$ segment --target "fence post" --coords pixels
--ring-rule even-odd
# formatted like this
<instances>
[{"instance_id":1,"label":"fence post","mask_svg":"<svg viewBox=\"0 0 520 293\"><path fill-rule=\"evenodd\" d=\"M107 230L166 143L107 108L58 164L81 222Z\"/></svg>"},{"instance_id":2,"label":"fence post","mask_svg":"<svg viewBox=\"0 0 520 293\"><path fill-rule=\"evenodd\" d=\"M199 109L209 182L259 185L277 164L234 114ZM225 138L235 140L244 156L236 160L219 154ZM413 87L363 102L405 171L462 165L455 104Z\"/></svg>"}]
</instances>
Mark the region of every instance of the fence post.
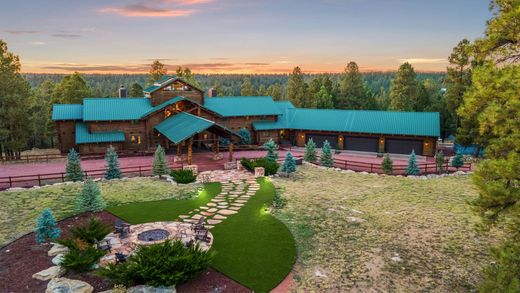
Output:
<instances>
[{"instance_id":1,"label":"fence post","mask_svg":"<svg viewBox=\"0 0 520 293\"><path fill-rule=\"evenodd\" d=\"M373 173L373 163L370 163L370 172Z\"/></svg>"},{"instance_id":2,"label":"fence post","mask_svg":"<svg viewBox=\"0 0 520 293\"><path fill-rule=\"evenodd\" d=\"M9 176L9 183L10 189L12 186L12 178L13 177Z\"/></svg>"},{"instance_id":3,"label":"fence post","mask_svg":"<svg viewBox=\"0 0 520 293\"><path fill-rule=\"evenodd\" d=\"M39 173L38 176L38 186L41 186L41 177Z\"/></svg>"},{"instance_id":4,"label":"fence post","mask_svg":"<svg viewBox=\"0 0 520 293\"><path fill-rule=\"evenodd\" d=\"M62 171L61 175L62 183L65 182L64 179L64 174Z\"/></svg>"},{"instance_id":5,"label":"fence post","mask_svg":"<svg viewBox=\"0 0 520 293\"><path fill-rule=\"evenodd\" d=\"M142 177L142 173L141 166L139 166L139 177Z\"/></svg>"}]
</instances>

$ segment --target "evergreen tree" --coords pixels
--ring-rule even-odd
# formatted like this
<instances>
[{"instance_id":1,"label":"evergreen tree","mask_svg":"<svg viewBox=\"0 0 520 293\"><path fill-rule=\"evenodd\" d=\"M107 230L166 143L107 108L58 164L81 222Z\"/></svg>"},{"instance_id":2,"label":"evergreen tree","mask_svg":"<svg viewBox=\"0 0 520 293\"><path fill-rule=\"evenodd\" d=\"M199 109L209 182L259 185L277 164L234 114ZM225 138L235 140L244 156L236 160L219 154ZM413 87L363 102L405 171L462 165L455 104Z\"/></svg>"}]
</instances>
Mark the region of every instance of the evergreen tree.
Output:
<instances>
[{"instance_id":1,"label":"evergreen tree","mask_svg":"<svg viewBox=\"0 0 520 293\"><path fill-rule=\"evenodd\" d=\"M52 104L53 106L56 85L52 80L47 79L37 88L34 90L34 94L30 98L30 120L31 136L28 142L28 147L31 148L33 147L42 148L54 147L54 142L56 135L56 126L51 118Z\"/></svg>"},{"instance_id":2,"label":"evergreen tree","mask_svg":"<svg viewBox=\"0 0 520 293\"><path fill-rule=\"evenodd\" d=\"M258 96L268 96L268 93L266 88L264 84L261 84L258 89Z\"/></svg>"},{"instance_id":3,"label":"evergreen tree","mask_svg":"<svg viewBox=\"0 0 520 293\"><path fill-rule=\"evenodd\" d=\"M333 101L333 97L327 90L324 85L322 85L319 91L315 96L315 98L316 108L321 109L332 109L334 108Z\"/></svg>"},{"instance_id":4,"label":"evergreen tree","mask_svg":"<svg viewBox=\"0 0 520 293\"><path fill-rule=\"evenodd\" d=\"M288 174L292 173L296 171L296 162L291 152L287 152L286 156L285 157L284 162L281 168L281 171Z\"/></svg>"},{"instance_id":5,"label":"evergreen tree","mask_svg":"<svg viewBox=\"0 0 520 293\"><path fill-rule=\"evenodd\" d=\"M56 89L56 98L58 103L71 104L81 104L84 98L91 95L91 89L81 74L77 72L73 73L73 74L65 76L58 85Z\"/></svg>"},{"instance_id":6,"label":"evergreen tree","mask_svg":"<svg viewBox=\"0 0 520 293\"><path fill-rule=\"evenodd\" d=\"M158 145L156 150L154 154L154 157L152 170L154 175L159 176L166 175L170 173L170 170L167 163L165 151L162 147L161 145Z\"/></svg>"},{"instance_id":7,"label":"evergreen tree","mask_svg":"<svg viewBox=\"0 0 520 293\"><path fill-rule=\"evenodd\" d=\"M417 104L418 86L416 78L416 74L411 64L407 62L400 66L395 78L392 82L390 94L390 109L398 111L414 111Z\"/></svg>"},{"instance_id":8,"label":"evergreen tree","mask_svg":"<svg viewBox=\"0 0 520 293\"><path fill-rule=\"evenodd\" d=\"M288 100L292 102L296 107L309 107L310 102L308 98L308 92L307 94L308 86L304 80L303 74L300 67L295 67L292 73L289 78L287 85L287 94Z\"/></svg>"},{"instance_id":9,"label":"evergreen tree","mask_svg":"<svg viewBox=\"0 0 520 293\"><path fill-rule=\"evenodd\" d=\"M333 167L334 162L332 153L330 145L330 144L327 139L323 144L322 151L321 155L320 160L321 165L327 167Z\"/></svg>"},{"instance_id":10,"label":"evergreen tree","mask_svg":"<svg viewBox=\"0 0 520 293\"><path fill-rule=\"evenodd\" d=\"M341 78L340 85L340 91L336 103L335 107L339 109L352 109L356 110L365 109L370 109L373 104L371 101L371 97L368 93L364 83L363 78L359 70L358 65L354 62L350 62L345 68L344 72Z\"/></svg>"},{"instance_id":11,"label":"evergreen tree","mask_svg":"<svg viewBox=\"0 0 520 293\"><path fill-rule=\"evenodd\" d=\"M120 179L121 177L120 165L118 159L117 153L116 152L112 146L110 146L107 150L105 157L106 165L105 179L109 180L112 179Z\"/></svg>"},{"instance_id":12,"label":"evergreen tree","mask_svg":"<svg viewBox=\"0 0 520 293\"><path fill-rule=\"evenodd\" d=\"M436 153L435 158L437 170L438 172L443 173L445 170L445 158L444 154L442 150L440 150Z\"/></svg>"},{"instance_id":13,"label":"evergreen tree","mask_svg":"<svg viewBox=\"0 0 520 293\"><path fill-rule=\"evenodd\" d=\"M389 175L392 174L393 168L393 162L391 159L389 154L387 153L386 153L381 164L381 168L385 174Z\"/></svg>"},{"instance_id":14,"label":"evergreen tree","mask_svg":"<svg viewBox=\"0 0 520 293\"><path fill-rule=\"evenodd\" d=\"M129 93L129 97L144 97L143 87L139 84L135 82L131 85L131 87Z\"/></svg>"},{"instance_id":15,"label":"evergreen tree","mask_svg":"<svg viewBox=\"0 0 520 293\"><path fill-rule=\"evenodd\" d=\"M252 142L251 135L248 129L246 128L241 128L238 133L242 138L240 141L240 144L246 145L250 145Z\"/></svg>"},{"instance_id":16,"label":"evergreen tree","mask_svg":"<svg viewBox=\"0 0 520 293\"><path fill-rule=\"evenodd\" d=\"M316 145L313 140L314 139L310 138L305 145L304 158L304 160L308 162L315 163L317 158L316 149Z\"/></svg>"},{"instance_id":17,"label":"evergreen tree","mask_svg":"<svg viewBox=\"0 0 520 293\"><path fill-rule=\"evenodd\" d=\"M420 170L417 164L415 151L413 150L410 156L408 161L408 165L406 171L407 175L418 175L420 174Z\"/></svg>"},{"instance_id":18,"label":"evergreen tree","mask_svg":"<svg viewBox=\"0 0 520 293\"><path fill-rule=\"evenodd\" d=\"M183 68L179 66L176 71L176 75L183 80L193 86L199 88L201 88L201 86L195 76L188 67Z\"/></svg>"},{"instance_id":19,"label":"evergreen tree","mask_svg":"<svg viewBox=\"0 0 520 293\"><path fill-rule=\"evenodd\" d=\"M167 75L167 69L163 63L162 63L158 60L154 60L151 66L148 77L148 83L151 84L160 79L165 75Z\"/></svg>"},{"instance_id":20,"label":"evergreen tree","mask_svg":"<svg viewBox=\"0 0 520 293\"><path fill-rule=\"evenodd\" d=\"M457 169L464 165L464 159L462 153L458 152L452 160L451 162L451 166L457 168Z\"/></svg>"},{"instance_id":21,"label":"evergreen tree","mask_svg":"<svg viewBox=\"0 0 520 293\"><path fill-rule=\"evenodd\" d=\"M37 220L36 230L34 230L36 237L36 243L42 243L50 239L51 240L59 238L61 234L61 230L56 227L57 223L50 208L45 208L42 213Z\"/></svg>"},{"instance_id":22,"label":"evergreen tree","mask_svg":"<svg viewBox=\"0 0 520 293\"><path fill-rule=\"evenodd\" d=\"M241 96L253 96L254 94L253 85L252 87L251 81L249 77L247 77L243 79L243 80L241 88L241 93L240 91Z\"/></svg>"},{"instance_id":23,"label":"evergreen tree","mask_svg":"<svg viewBox=\"0 0 520 293\"><path fill-rule=\"evenodd\" d=\"M76 212L80 213L85 212L96 212L101 211L105 209L106 205L101 195L101 192L96 182L89 178L84 182L81 192L77 195L76 200Z\"/></svg>"},{"instance_id":24,"label":"evergreen tree","mask_svg":"<svg viewBox=\"0 0 520 293\"><path fill-rule=\"evenodd\" d=\"M263 147L263 148L267 150L266 159L276 162L278 159L278 147L276 143L271 139L269 139L269 141L264 144Z\"/></svg>"},{"instance_id":25,"label":"evergreen tree","mask_svg":"<svg viewBox=\"0 0 520 293\"><path fill-rule=\"evenodd\" d=\"M268 88L267 92L269 96L271 96L275 101L282 100L282 98L283 94L281 86L278 84L271 84Z\"/></svg>"},{"instance_id":26,"label":"evergreen tree","mask_svg":"<svg viewBox=\"0 0 520 293\"><path fill-rule=\"evenodd\" d=\"M82 181L84 178L84 173L81 167L80 157L78 153L73 149L71 149L68 154L67 158L66 171L66 179L72 181Z\"/></svg>"}]
</instances>

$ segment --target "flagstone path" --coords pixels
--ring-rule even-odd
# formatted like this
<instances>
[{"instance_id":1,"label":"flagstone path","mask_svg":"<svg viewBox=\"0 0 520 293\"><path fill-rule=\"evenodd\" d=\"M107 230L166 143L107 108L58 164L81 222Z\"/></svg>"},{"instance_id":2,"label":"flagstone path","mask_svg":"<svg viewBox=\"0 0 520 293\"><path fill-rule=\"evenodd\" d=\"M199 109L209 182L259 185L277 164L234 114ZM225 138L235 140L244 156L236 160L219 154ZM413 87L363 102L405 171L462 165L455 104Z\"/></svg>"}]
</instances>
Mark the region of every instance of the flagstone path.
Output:
<instances>
[{"instance_id":1,"label":"flagstone path","mask_svg":"<svg viewBox=\"0 0 520 293\"><path fill-rule=\"evenodd\" d=\"M251 173L244 171L221 171L217 172L213 171L208 175L210 176L208 182L220 182L222 185L221 192L205 205L193 210L187 214L179 216L180 221L187 223L197 223L201 217L205 217L205 223L207 228L212 228L229 217L237 213L260 188L260 186L257 182L255 177Z\"/></svg>"}]
</instances>

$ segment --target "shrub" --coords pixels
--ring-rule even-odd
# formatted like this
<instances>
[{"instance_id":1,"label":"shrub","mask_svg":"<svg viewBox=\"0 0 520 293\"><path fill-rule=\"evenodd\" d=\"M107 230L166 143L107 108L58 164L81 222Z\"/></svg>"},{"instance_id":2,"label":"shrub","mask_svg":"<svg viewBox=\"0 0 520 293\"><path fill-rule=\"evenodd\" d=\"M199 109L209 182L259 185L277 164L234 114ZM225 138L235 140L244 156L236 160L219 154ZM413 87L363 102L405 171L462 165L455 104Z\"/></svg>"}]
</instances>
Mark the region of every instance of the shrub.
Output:
<instances>
[{"instance_id":1,"label":"shrub","mask_svg":"<svg viewBox=\"0 0 520 293\"><path fill-rule=\"evenodd\" d=\"M35 231L36 237L36 243L42 243L49 239L56 239L60 237L61 231L58 227L56 229L57 223L50 208L45 208L39 218L37 219L37 223Z\"/></svg>"},{"instance_id":2,"label":"shrub","mask_svg":"<svg viewBox=\"0 0 520 293\"><path fill-rule=\"evenodd\" d=\"M291 152L288 152L285 157L284 163L283 164L281 168L281 171L286 173L288 174L292 173L296 171L296 162Z\"/></svg>"},{"instance_id":3,"label":"shrub","mask_svg":"<svg viewBox=\"0 0 520 293\"><path fill-rule=\"evenodd\" d=\"M417 164L415 152L413 149L412 152L409 158L407 169L406 168L407 175L417 175L421 173Z\"/></svg>"},{"instance_id":4,"label":"shrub","mask_svg":"<svg viewBox=\"0 0 520 293\"><path fill-rule=\"evenodd\" d=\"M102 211L106 206L103 199L99 188L96 182L89 178L85 181L81 192L77 195L76 200L76 212L91 212Z\"/></svg>"},{"instance_id":5,"label":"shrub","mask_svg":"<svg viewBox=\"0 0 520 293\"><path fill-rule=\"evenodd\" d=\"M264 144L263 147L263 148L267 150L266 159L276 162L278 159L278 153L277 149L278 147L276 143L271 139L269 139L269 141Z\"/></svg>"},{"instance_id":6,"label":"shrub","mask_svg":"<svg viewBox=\"0 0 520 293\"><path fill-rule=\"evenodd\" d=\"M160 176L169 174L170 172L166 159L166 155L164 150L159 144L154 154L154 157L152 171L154 175L156 175Z\"/></svg>"},{"instance_id":7,"label":"shrub","mask_svg":"<svg viewBox=\"0 0 520 293\"><path fill-rule=\"evenodd\" d=\"M333 163L334 163L332 154L330 146L330 143L326 140L323 144L321 157L320 158L320 162L322 166L329 167L333 167Z\"/></svg>"},{"instance_id":8,"label":"shrub","mask_svg":"<svg viewBox=\"0 0 520 293\"><path fill-rule=\"evenodd\" d=\"M520 244L516 241L509 240L499 246L492 249L491 252L495 261L483 269L484 276L484 280L481 285L480 292L520 292Z\"/></svg>"},{"instance_id":9,"label":"shrub","mask_svg":"<svg viewBox=\"0 0 520 293\"><path fill-rule=\"evenodd\" d=\"M213 253L201 250L198 244L189 248L185 247L181 241L166 241L163 243L144 246L140 246L130 258L126 262L116 265L110 263L107 267L99 269L99 274L112 280L116 283L128 286L139 284L143 284L156 287L177 285L187 281L208 267L213 257Z\"/></svg>"},{"instance_id":10,"label":"shrub","mask_svg":"<svg viewBox=\"0 0 520 293\"><path fill-rule=\"evenodd\" d=\"M68 154L67 156L66 173L66 179L72 181L82 181L84 178L84 173L81 167L80 158L79 154L73 149L71 149Z\"/></svg>"},{"instance_id":11,"label":"shrub","mask_svg":"<svg viewBox=\"0 0 520 293\"><path fill-rule=\"evenodd\" d=\"M244 145L248 145L252 143L251 135L248 129L246 128L241 128L238 133L242 138L239 143L240 144Z\"/></svg>"},{"instance_id":12,"label":"shrub","mask_svg":"<svg viewBox=\"0 0 520 293\"><path fill-rule=\"evenodd\" d=\"M92 246L87 244L86 246L79 246L82 248L72 246L72 248L68 246L69 250L64 256L60 264L63 268L77 272L84 272L93 269L95 264L99 263L99 259L105 255L105 251L99 250Z\"/></svg>"},{"instance_id":13,"label":"shrub","mask_svg":"<svg viewBox=\"0 0 520 293\"><path fill-rule=\"evenodd\" d=\"M228 145L232 142L229 139L222 137L220 137L219 141L219 145L223 147L229 146Z\"/></svg>"},{"instance_id":14,"label":"shrub","mask_svg":"<svg viewBox=\"0 0 520 293\"><path fill-rule=\"evenodd\" d=\"M445 171L444 168L445 164L445 158L444 154L442 150L439 150L436 154L435 159L436 163L437 171L441 173Z\"/></svg>"},{"instance_id":15,"label":"shrub","mask_svg":"<svg viewBox=\"0 0 520 293\"><path fill-rule=\"evenodd\" d=\"M281 209L284 208L287 202L287 200L283 197L281 196L281 192L277 189L275 192L275 194L272 203L273 208L277 209Z\"/></svg>"},{"instance_id":16,"label":"shrub","mask_svg":"<svg viewBox=\"0 0 520 293\"><path fill-rule=\"evenodd\" d=\"M311 137L305 145L304 158L305 161L313 163L316 162L317 157L316 152L316 145Z\"/></svg>"},{"instance_id":17,"label":"shrub","mask_svg":"<svg viewBox=\"0 0 520 293\"><path fill-rule=\"evenodd\" d=\"M117 154L112 146L110 146L107 150L105 157L106 165L105 179L109 180L112 179L117 179L121 178L120 164L119 163Z\"/></svg>"},{"instance_id":18,"label":"shrub","mask_svg":"<svg viewBox=\"0 0 520 293\"><path fill-rule=\"evenodd\" d=\"M171 173L171 175L175 180L177 183L184 184L191 183L195 181L197 177L193 172L192 170L173 170Z\"/></svg>"},{"instance_id":19,"label":"shrub","mask_svg":"<svg viewBox=\"0 0 520 293\"><path fill-rule=\"evenodd\" d=\"M93 244L104 239L104 237L112 231L112 228L99 220L95 218L91 218L88 224L79 227L75 227L71 229L71 233L75 239L79 239L86 242L86 243Z\"/></svg>"},{"instance_id":20,"label":"shrub","mask_svg":"<svg viewBox=\"0 0 520 293\"><path fill-rule=\"evenodd\" d=\"M457 169L463 166L464 164L464 159L462 153L458 152L452 160L451 162L451 166L457 168Z\"/></svg>"},{"instance_id":21,"label":"shrub","mask_svg":"<svg viewBox=\"0 0 520 293\"><path fill-rule=\"evenodd\" d=\"M389 175L392 174L393 168L393 162L390 157L388 153L386 153L381 164L381 168L385 174Z\"/></svg>"},{"instance_id":22,"label":"shrub","mask_svg":"<svg viewBox=\"0 0 520 293\"><path fill-rule=\"evenodd\" d=\"M276 174L280 166L277 162L269 160L270 159L265 158L261 158L252 160L243 158L242 160L241 158L241 164L248 170L252 172L254 172L255 167L263 167L265 170L265 175L268 176Z\"/></svg>"}]
</instances>

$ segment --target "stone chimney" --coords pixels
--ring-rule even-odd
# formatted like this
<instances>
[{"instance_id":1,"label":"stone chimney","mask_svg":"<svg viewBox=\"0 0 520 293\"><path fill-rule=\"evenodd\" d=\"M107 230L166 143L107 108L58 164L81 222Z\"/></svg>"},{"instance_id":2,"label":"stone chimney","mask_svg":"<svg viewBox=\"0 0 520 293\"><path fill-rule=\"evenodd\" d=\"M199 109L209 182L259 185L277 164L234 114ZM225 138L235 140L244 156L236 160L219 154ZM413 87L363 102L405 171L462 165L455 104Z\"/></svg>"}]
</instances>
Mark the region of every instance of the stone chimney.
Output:
<instances>
[{"instance_id":1,"label":"stone chimney","mask_svg":"<svg viewBox=\"0 0 520 293\"><path fill-rule=\"evenodd\" d=\"M208 91L208 97L216 97L217 95L217 90L214 88L210 88Z\"/></svg>"},{"instance_id":2,"label":"stone chimney","mask_svg":"<svg viewBox=\"0 0 520 293\"><path fill-rule=\"evenodd\" d=\"M127 92L126 88L122 85L121 85L118 91L119 98L126 98L127 96Z\"/></svg>"}]
</instances>

